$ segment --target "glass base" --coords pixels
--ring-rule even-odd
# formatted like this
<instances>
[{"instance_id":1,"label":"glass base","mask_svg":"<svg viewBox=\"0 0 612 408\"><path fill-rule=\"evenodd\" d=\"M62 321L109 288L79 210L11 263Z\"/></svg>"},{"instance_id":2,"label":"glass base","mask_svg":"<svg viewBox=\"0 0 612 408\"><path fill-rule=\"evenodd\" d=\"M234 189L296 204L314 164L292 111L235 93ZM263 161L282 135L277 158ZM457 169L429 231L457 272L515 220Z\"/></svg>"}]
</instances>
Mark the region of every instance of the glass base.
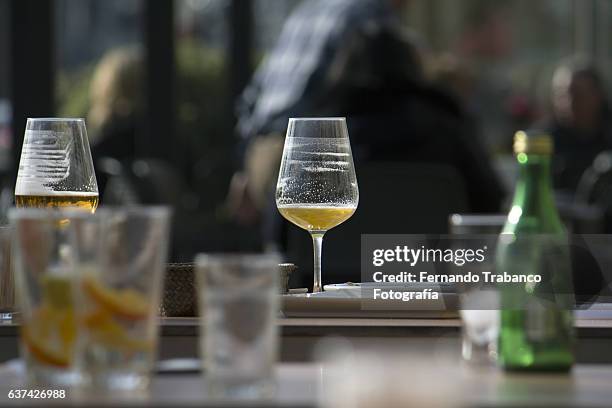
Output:
<instances>
[{"instance_id":1,"label":"glass base","mask_svg":"<svg viewBox=\"0 0 612 408\"><path fill-rule=\"evenodd\" d=\"M47 387L61 389L66 389L80 386L83 382L83 377L76 370L61 370L38 366L30 366L27 370L27 377L29 385L37 387Z\"/></svg>"},{"instance_id":2,"label":"glass base","mask_svg":"<svg viewBox=\"0 0 612 408\"><path fill-rule=\"evenodd\" d=\"M491 365L495 363L497 355L496 348L489 343L483 344L478 344L472 341L471 339L464 335L462 341L462 356L465 361L471 364L478 365Z\"/></svg>"},{"instance_id":3,"label":"glass base","mask_svg":"<svg viewBox=\"0 0 612 408\"><path fill-rule=\"evenodd\" d=\"M216 378L207 380L208 391L213 398L237 400L270 399L274 397L275 393L275 382L271 379L261 379L257 380L249 379L222 379Z\"/></svg>"},{"instance_id":4,"label":"glass base","mask_svg":"<svg viewBox=\"0 0 612 408\"><path fill-rule=\"evenodd\" d=\"M111 371L103 373L98 373L89 377L87 384L87 388L92 388L98 391L103 390L117 392L132 392L145 391L148 389L150 382L150 376L144 374L121 371Z\"/></svg>"}]
</instances>

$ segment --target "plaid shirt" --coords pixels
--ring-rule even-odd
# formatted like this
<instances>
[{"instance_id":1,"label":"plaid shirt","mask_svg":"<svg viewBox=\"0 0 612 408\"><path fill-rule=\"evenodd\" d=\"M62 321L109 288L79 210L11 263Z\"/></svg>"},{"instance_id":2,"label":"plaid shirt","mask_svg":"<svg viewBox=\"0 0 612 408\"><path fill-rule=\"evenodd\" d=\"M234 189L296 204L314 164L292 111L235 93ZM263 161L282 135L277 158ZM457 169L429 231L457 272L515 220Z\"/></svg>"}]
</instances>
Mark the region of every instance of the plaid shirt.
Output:
<instances>
[{"instance_id":1,"label":"plaid shirt","mask_svg":"<svg viewBox=\"0 0 612 408\"><path fill-rule=\"evenodd\" d=\"M288 118L294 116L303 116L316 112L315 97L331 74L334 58L345 44L352 33L361 30L374 30L379 27L398 23L388 0L306 0L293 12L285 24L276 46L259 68L252 81L243 94L239 106L238 132L244 138L272 132L283 132L286 127Z\"/></svg>"}]
</instances>

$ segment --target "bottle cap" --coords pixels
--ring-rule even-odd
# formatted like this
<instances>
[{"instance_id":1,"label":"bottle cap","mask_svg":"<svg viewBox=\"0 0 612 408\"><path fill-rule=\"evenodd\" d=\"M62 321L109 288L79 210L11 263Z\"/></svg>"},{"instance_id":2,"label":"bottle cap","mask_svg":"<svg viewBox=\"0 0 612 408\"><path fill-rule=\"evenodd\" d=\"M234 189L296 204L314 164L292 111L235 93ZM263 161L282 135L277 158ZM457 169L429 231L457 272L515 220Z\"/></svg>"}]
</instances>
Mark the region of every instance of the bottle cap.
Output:
<instances>
[{"instance_id":1,"label":"bottle cap","mask_svg":"<svg viewBox=\"0 0 612 408\"><path fill-rule=\"evenodd\" d=\"M528 132L523 131L519 131L515 134L514 141L514 152L517 154L521 153L532 154L551 155L553 152L553 140L549 135L543 132L532 131Z\"/></svg>"}]
</instances>

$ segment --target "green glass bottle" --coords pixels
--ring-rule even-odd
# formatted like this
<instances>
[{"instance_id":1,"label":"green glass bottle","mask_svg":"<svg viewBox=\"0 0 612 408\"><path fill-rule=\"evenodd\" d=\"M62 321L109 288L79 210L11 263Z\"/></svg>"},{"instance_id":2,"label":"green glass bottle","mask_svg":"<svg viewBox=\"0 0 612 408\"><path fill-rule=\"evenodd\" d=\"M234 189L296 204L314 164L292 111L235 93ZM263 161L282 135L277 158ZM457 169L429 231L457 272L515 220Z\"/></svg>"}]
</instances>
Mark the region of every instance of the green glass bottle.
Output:
<instances>
[{"instance_id":1,"label":"green glass bottle","mask_svg":"<svg viewBox=\"0 0 612 408\"><path fill-rule=\"evenodd\" d=\"M500 285L500 325L498 359L501 366L508 370L565 371L570 369L574 360L573 351L574 337L573 314L574 300L572 282L570 256L567 235L555 205L550 173L550 165L553 148L552 139L545 134L533 132L520 132L516 133L514 147L520 169L511 209L498 243L496 263L498 273L505 272L516 275L540 275L542 280L538 283L509 283Z\"/></svg>"}]
</instances>

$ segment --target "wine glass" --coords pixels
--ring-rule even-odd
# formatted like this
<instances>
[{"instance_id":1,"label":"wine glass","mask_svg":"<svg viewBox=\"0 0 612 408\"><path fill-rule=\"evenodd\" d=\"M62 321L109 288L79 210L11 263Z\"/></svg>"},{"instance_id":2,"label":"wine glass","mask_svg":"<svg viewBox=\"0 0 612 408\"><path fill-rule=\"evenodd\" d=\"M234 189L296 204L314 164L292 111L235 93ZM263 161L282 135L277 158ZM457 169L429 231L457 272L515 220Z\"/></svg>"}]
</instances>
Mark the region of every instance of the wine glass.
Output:
<instances>
[{"instance_id":1,"label":"wine glass","mask_svg":"<svg viewBox=\"0 0 612 408\"><path fill-rule=\"evenodd\" d=\"M98 189L84 119L48 118L29 118L27 121L15 190L16 207L72 207L94 212L98 204Z\"/></svg>"},{"instance_id":2,"label":"wine glass","mask_svg":"<svg viewBox=\"0 0 612 408\"><path fill-rule=\"evenodd\" d=\"M313 240L314 252L314 277L313 292L322 292L321 269L321 253L323 236L330 229L349 219L355 211L358 205L359 193L345 118L293 118L289 121L276 192L276 202L278 210L287 220L309 232Z\"/></svg>"}]
</instances>

